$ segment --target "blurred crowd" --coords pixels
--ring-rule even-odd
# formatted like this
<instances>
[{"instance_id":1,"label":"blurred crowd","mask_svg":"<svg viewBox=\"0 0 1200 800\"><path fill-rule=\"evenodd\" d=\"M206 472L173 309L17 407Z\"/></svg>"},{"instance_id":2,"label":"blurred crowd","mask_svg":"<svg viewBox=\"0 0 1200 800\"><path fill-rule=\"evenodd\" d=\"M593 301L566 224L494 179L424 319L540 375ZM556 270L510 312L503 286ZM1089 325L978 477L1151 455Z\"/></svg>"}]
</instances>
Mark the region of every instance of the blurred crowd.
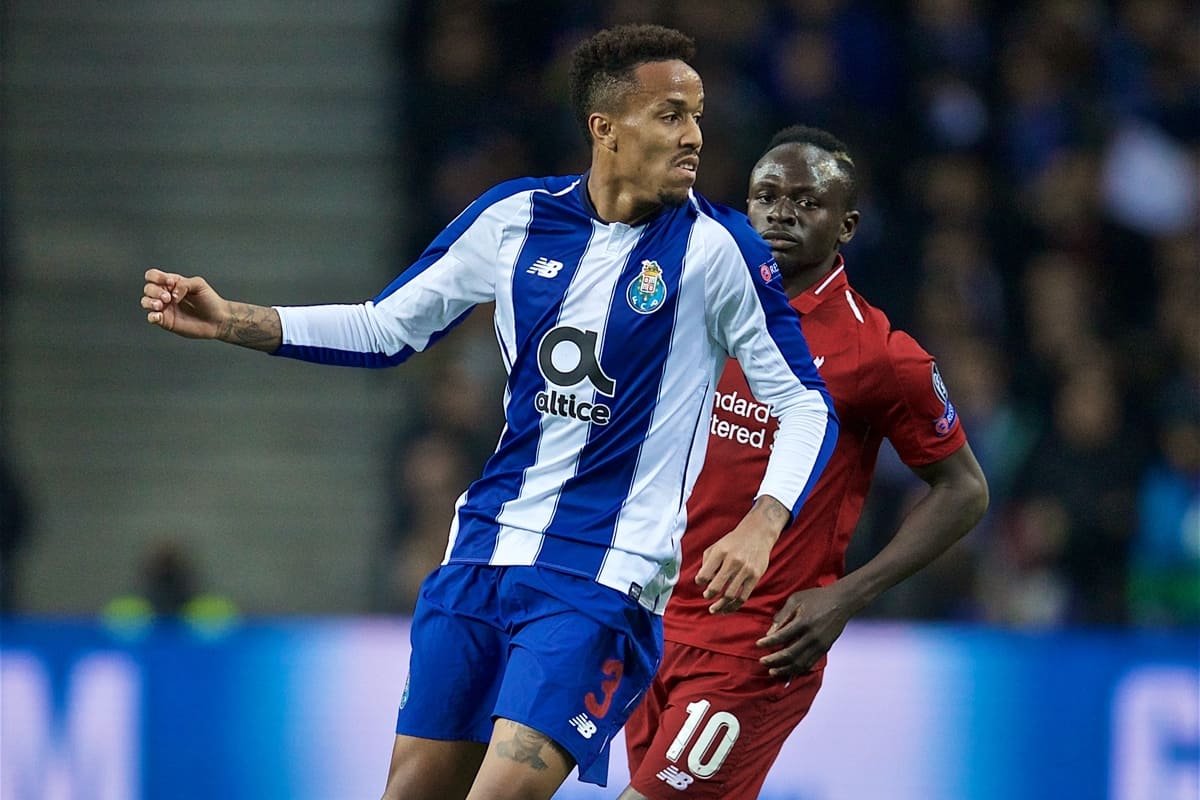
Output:
<instances>
[{"instance_id":1,"label":"blurred crowd","mask_svg":"<svg viewBox=\"0 0 1200 800\"><path fill-rule=\"evenodd\" d=\"M866 615L975 621L1011 626L1199 624L1200 608L1200 15L1188 0L1053 0L999 4L958 0L627 1L579 4L532 0L416 0L406 4L396 50L401 73L398 182L409 209L397 259L406 263L479 192L508 177L578 173L587 163L587 147L566 106L566 59L575 42L596 29L621 22L658 22L695 36L706 93L705 144L697 189L714 201L744 209L748 171L773 131L795 122L827 128L850 145L860 173L862 224L845 257L856 287L935 355L992 489L992 507L982 524L932 568L884 596ZM500 435L503 382L489 315L481 308L414 369L424 388L396 438L390 478L392 522L373 592L377 611L410 610L418 582L441 559L455 498L478 473ZM850 554L850 567L874 555L923 486L885 446L866 512Z\"/></svg>"}]
</instances>

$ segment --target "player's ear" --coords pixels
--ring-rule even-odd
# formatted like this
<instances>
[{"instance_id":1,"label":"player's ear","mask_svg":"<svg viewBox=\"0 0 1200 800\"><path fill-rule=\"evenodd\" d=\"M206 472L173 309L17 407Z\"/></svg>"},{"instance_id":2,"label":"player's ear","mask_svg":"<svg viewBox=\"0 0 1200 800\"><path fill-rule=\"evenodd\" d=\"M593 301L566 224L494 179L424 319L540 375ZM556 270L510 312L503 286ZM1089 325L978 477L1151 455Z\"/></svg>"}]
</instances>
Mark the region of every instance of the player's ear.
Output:
<instances>
[{"instance_id":1,"label":"player's ear","mask_svg":"<svg viewBox=\"0 0 1200 800\"><path fill-rule=\"evenodd\" d=\"M855 234L861 216L859 211L855 210L847 211L843 216L838 238L839 244L844 245L851 241Z\"/></svg>"},{"instance_id":2,"label":"player's ear","mask_svg":"<svg viewBox=\"0 0 1200 800\"><path fill-rule=\"evenodd\" d=\"M616 147L615 130L611 119L606 115L598 112L594 112L588 116L588 128L595 143L603 148L615 151Z\"/></svg>"}]
</instances>

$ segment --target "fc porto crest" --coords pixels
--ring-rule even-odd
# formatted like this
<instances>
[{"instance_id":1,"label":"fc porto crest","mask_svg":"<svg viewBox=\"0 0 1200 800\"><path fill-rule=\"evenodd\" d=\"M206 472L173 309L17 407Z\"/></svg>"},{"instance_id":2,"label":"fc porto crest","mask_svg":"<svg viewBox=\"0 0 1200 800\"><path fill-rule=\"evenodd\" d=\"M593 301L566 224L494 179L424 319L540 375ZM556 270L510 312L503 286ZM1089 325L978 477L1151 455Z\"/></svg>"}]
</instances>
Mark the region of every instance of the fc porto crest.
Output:
<instances>
[{"instance_id":1,"label":"fc porto crest","mask_svg":"<svg viewBox=\"0 0 1200 800\"><path fill-rule=\"evenodd\" d=\"M640 275L631 281L626 292L627 300L631 308L639 314L648 314L654 312L663 305L667 294L665 283L662 279L662 269L654 260L642 260Z\"/></svg>"}]
</instances>

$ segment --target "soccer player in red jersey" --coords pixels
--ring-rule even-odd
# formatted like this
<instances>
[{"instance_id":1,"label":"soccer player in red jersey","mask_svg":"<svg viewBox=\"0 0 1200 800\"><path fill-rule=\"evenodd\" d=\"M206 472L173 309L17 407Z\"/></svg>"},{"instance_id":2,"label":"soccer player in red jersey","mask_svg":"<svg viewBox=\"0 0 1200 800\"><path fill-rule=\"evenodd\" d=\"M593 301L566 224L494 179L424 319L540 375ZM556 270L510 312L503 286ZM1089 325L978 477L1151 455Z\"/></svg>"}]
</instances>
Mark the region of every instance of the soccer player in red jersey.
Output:
<instances>
[{"instance_id":1,"label":"soccer player in red jersey","mask_svg":"<svg viewBox=\"0 0 1200 800\"><path fill-rule=\"evenodd\" d=\"M709 590L702 566L705 551L735 524L752 502L770 450L775 424L767 406L755 400L736 362L729 361L717 388L706 463L689 501L681 576L664 618L666 646L662 663L647 697L625 726L631 781L619 800L755 799L784 741L808 711L820 686L827 652L851 617L881 593L931 563L977 523L988 505L988 489L932 356L850 286L839 247L852 239L858 223L854 164L843 144L825 131L795 125L776 134L751 172L747 212L755 228L771 246L816 363L833 398L841 426L833 456L796 518L773 545L769 566L755 592L735 614ZM866 499L882 438L888 438L903 461L930 486L884 548L864 566L844 576L844 556Z\"/></svg>"}]
</instances>

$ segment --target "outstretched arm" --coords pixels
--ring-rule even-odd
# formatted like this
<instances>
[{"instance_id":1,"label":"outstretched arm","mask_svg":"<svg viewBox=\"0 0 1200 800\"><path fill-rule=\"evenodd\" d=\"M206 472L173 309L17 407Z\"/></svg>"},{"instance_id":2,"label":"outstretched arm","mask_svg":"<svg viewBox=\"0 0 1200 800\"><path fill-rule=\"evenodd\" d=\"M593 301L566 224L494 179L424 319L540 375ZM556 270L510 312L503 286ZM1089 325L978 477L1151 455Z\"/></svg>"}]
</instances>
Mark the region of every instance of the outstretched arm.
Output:
<instances>
[{"instance_id":1,"label":"outstretched arm","mask_svg":"<svg viewBox=\"0 0 1200 800\"><path fill-rule=\"evenodd\" d=\"M756 644L775 651L760 659L774 677L789 679L810 670L840 635L849 620L882 593L928 565L952 546L981 519L988 505L988 490L985 477L968 444L943 460L913 470L930 486L930 490L910 511L889 543L870 561L829 586L804 590L792 594L777 614L767 635Z\"/></svg>"},{"instance_id":2,"label":"outstretched arm","mask_svg":"<svg viewBox=\"0 0 1200 800\"><path fill-rule=\"evenodd\" d=\"M140 306L147 311L147 322L187 338L214 339L269 353L278 349L282 342L282 329L279 315L273 308L225 300L201 277L188 277L151 268L145 274L145 284Z\"/></svg>"}]
</instances>

